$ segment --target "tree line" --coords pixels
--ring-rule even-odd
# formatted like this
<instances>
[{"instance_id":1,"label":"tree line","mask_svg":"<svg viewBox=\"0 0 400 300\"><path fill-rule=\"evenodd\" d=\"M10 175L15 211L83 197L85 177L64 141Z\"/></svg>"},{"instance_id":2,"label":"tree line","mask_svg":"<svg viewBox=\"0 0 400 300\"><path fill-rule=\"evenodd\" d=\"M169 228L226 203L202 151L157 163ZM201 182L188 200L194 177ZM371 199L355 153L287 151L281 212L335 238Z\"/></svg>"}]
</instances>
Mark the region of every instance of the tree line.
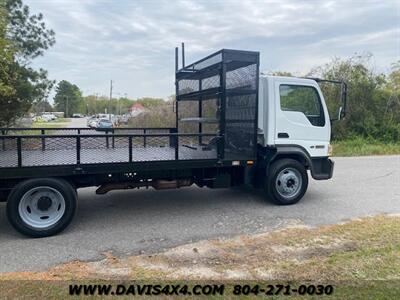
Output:
<instances>
[{"instance_id":1,"label":"tree line","mask_svg":"<svg viewBox=\"0 0 400 300\"><path fill-rule=\"evenodd\" d=\"M83 96L79 87L65 80L60 81L56 87L56 93L54 99L54 107L50 107L49 103L45 106L49 109L57 111L61 111L65 113L65 116L70 117L75 113L90 115L101 113L109 113L117 115L125 114L133 104L140 103L143 107L148 108L163 104L164 100L160 98L155 98L147 97L135 99L129 99L126 97L114 98L110 99L110 97L93 95Z\"/></svg>"}]
</instances>

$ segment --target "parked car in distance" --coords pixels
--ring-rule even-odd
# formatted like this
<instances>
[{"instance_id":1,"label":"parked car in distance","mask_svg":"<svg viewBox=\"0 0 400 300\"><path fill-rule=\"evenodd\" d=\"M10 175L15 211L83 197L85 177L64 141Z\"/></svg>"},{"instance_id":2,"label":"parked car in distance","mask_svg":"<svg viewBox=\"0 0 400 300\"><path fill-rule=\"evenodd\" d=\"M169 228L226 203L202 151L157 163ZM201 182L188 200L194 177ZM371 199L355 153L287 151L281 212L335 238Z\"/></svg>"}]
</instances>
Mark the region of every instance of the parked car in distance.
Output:
<instances>
[{"instance_id":1,"label":"parked car in distance","mask_svg":"<svg viewBox=\"0 0 400 300\"><path fill-rule=\"evenodd\" d=\"M71 116L74 118L83 118L84 116L82 114L78 113L75 113Z\"/></svg>"},{"instance_id":2,"label":"parked car in distance","mask_svg":"<svg viewBox=\"0 0 400 300\"><path fill-rule=\"evenodd\" d=\"M99 120L97 119L93 119L88 122L88 127L92 128L96 128L98 126Z\"/></svg>"},{"instance_id":3,"label":"parked car in distance","mask_svg":"<svg viewBox=\"0 0 400 300\"><path fill-rule=\"evenodd\" d=\"M41 115L42 119L44 119L47 123L47 121L51 121L57 119L57 118L54 114L46 112Z\"/></svg>"},{"instance_id":4,"label":"parked car in distance","mask_svg":"<svg viewBox=\"0 0 400 300\"><path fill-rule=\"evenodd\" d=\"M92 117L87 118L87 125L88 127L92 127L91 124L92 122L94 126L94 122L95 120L97 123L98 119L94 116L90 116Z\"/></svg>"},{"instance_id":5,"label":"parked car in distance","mask_svg":"<svg viewBox=\"0 0 400 300\"><path fill-rule=\"evenodd\" d=\"M105 119L101 119L101 121L100 119L97 125L96 130L103 130L112 129L113 127L113 123L109 120Z\"/></svg>"},{"instance_id":6,"label":"parked car in distance","mask_svg":"<svg viewBox=\"0 0 400 300\"><path fill-rule=\"evenodd\" d=\"M95 116L99 119L110 119L110 116L112 115L108 114L98 114Z\"/></svg>"},{"instance_id":7,"label":"parked car in distance","mask_svg":"<svg viewBox=\"0 0 400 300\"><path fill-rule=\"evenodd\" d=\"M91 116L87 116L87 123L90 123L88 122L94 119L96 119L96 116L94 115L89 115Z\"/></svg>"},{"instance_id":8,"label":"parked car in distance","mask_svg":"<svg viewBox=\"0 0 400 300\"><path fill-rule=\"evenodd\" d=\"M127 115L121 115L120 117L119 115L118 122L122 124L127 124L129 120L129 116Z\"/></svg>"}]
</instances>

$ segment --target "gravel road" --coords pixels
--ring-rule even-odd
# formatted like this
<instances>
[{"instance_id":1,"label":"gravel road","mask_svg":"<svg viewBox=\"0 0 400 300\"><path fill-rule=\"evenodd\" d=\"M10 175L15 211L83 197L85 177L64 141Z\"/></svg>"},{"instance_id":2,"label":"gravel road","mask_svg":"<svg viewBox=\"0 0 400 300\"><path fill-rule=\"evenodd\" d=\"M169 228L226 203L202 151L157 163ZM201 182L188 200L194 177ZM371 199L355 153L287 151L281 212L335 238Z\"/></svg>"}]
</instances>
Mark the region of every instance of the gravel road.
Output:
<instances>
[{"instance_id":1,"label":"gravel road","mask_svg":"<svg viewBox=\"0 0 400 300\"><path fill-rule=\"evenodd\" d=\"M0 272L40 270L71 260L95 260L103 258L102 252L111 251L118 256L158 251L181 244L204 239L262 232L282 227L292 222L303 223L311 226L341 222L353 218L384 213L400 213L400 156L384 156L378 157L335 158L336 163L333 180L317 182L311 179L309 189L302 201L296 205L288 207L275 206L265 201L262 194L251 190L233 189L210 190L194 187L162 191L146 190L115 191L103 196L94 195L94 188L80 189L77 215L68 229L58 236L40 239L31 239L23 237L14 231L6 220L5 203L0 203Z\"/></svg>"}]
</instances>

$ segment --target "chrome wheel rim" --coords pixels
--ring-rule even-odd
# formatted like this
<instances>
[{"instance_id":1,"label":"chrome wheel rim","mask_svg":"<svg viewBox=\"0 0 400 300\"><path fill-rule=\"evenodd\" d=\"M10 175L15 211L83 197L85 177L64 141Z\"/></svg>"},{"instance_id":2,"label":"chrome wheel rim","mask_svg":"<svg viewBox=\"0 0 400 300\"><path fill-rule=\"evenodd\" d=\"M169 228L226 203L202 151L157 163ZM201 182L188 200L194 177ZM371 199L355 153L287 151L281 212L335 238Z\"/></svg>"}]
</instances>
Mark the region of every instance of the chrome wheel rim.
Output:
<instances>
[{"instance_id":1,"label":"chrome wheel rim","mask_svg":"<svg viewBox=\"0 0 400 300\"><path fill-rule=\"evenodd\" d=\"M291 199L296 197L300 193L302 184L302 177L299 171L293 168L286 168L280 171L276 179L275 186L276 184L276 189L279 195L286 199Z\"/></svg>"},{"instance_id":2,"label":"chrome wheel rim","mask_svg":"<svg viewBox=\"0 0 400 300\"><path fill-rule=\"evenodd\" d=\"M22 197L18 207L20 218L21 216L22 221L33 228L42 229L50 227L57 223L65 213L65 199L58 190L48 186L42 186L29 189Z\"/></svg>"}]
</instances>

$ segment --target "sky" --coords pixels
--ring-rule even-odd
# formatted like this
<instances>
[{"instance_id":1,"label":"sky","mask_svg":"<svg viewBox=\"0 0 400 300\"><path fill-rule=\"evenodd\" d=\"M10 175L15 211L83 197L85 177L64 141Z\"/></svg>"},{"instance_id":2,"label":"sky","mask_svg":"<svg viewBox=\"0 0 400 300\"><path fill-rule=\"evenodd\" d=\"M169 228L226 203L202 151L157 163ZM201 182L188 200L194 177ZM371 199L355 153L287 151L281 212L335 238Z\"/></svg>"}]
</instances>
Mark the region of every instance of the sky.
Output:
<instances>
[{"instance_id":1,"label":"sky","mask_svg":"<svg viewBox=\"0 0 400 300\"><path fill-rule=\"evenodd\" d=\"M79 86L84 95L94 94L109 95L110 80L113 79L113 96L120 97L126 95L131 98L146 97L161 97L166 98L174 93L174 48L185 42L187 64L223 48L261 51L260 69L265 72L278 71L289 71L301 76L312 68L329 62L335 57L347 58L355 54L373 53L372 66L379 72L389 72L392 63L400 60L400 1L383 0L377 1L330 1L314 0L302 1L282 0L278 1L224 0L170 1L158 0L24 0L33 13L43 13L47 26L56 32L56 44L41 57L32 62L34 67L48 69L50 79L67 80Z\"/></svg>"}]
</instances>

